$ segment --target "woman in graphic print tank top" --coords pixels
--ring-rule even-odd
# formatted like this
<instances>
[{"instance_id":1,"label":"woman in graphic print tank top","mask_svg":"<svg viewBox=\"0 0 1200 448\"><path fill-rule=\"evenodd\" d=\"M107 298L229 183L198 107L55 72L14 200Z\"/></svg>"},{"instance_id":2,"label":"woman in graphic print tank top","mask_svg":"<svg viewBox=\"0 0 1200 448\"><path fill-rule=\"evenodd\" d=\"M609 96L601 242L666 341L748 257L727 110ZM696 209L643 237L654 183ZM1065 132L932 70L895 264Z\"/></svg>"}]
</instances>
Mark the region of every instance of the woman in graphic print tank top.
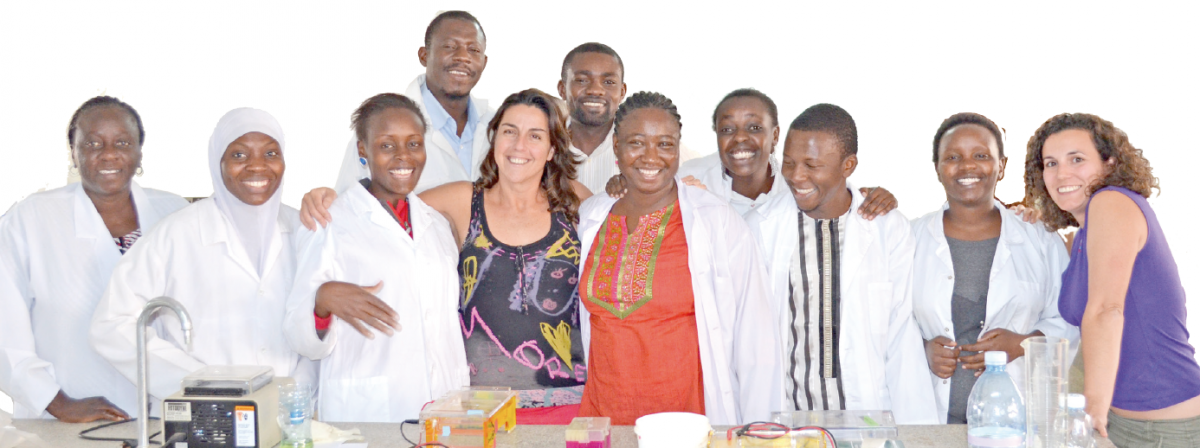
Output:
<instances>
[{"instance_id":1,"label":"woman in graphic print tank top","mask_svg":"<svg viewBox=\"0 0 1200 448\"><path fill-rule=\"evenodd\" d=\"M518 424L567 424L577 413L587 372L578 324L579 318L577 295L579 251L576 228L580 198L591 195L584 186L573 180L576 161L571 157L565 119L550 96L533 88L509 96L497 111L488 128L491 147L481 165L479 181L447 184L425 192L420 196L447 217L460 240L460 315L472 385L509 387L518 392Z\"/></svg>"}]
</instances>

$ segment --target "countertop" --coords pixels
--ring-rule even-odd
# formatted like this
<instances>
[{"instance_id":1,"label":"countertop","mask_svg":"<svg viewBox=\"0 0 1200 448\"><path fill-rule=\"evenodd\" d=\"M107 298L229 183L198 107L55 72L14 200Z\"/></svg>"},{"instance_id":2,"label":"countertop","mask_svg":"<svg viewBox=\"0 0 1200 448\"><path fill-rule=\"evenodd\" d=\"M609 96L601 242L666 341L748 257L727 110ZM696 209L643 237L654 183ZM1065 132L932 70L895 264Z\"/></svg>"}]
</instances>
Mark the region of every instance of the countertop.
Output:
<instances>
[{"instance_id":1,"label":"countertop","mask_svg":"<svg viewBox=\"0 0 1200 448\"><path fill-rule=\"evenodd\" d=\"M71 424L48 420L14 420L13 425L20 430L37 434L52 447L114 447L120 445L116 442L102 442L82 440L78 436L79 432L98 425L96 423L82 424ZM899 426L900 438L908 448L966 448L966 425L928 425L924 426ZM497 447L546 448L561 448L565 446L564 437L565 426L527 426L517 426L511 433L497 435ZM404 448L413 446L402 438L399 424L371 423L349 424L335 424L339 429L359 428L371 448L400 447ZM637 447L637 442L631 426L619 426L613 428L612 447ZM117 430L107 431L106 435L124 437L131 437L136 431L136 424L126 424ZM405 425L405 433L410 439L416 440L417 428L413 425ZM1100 439L1098 448L1106 448L1114 446L1106 439ZM723 436L723 432L719 431L715 436Z\"/></svg>"}]
</instances>

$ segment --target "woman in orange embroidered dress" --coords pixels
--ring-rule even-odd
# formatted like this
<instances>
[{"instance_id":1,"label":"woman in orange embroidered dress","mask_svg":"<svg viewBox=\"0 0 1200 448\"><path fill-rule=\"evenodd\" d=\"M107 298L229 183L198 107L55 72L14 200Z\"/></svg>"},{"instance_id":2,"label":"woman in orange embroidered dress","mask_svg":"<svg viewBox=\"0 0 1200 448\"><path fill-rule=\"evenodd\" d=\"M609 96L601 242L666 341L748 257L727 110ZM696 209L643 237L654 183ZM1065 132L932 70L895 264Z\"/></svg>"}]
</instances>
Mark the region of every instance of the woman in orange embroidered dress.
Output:
<instances>
[{"instance_id":1,"label":"woman in orange embroidered dress","mask_svg":"<svg viewBox=\"0 0 1200 448\"><path fill-rule=\"evenodd\" d=\"M632 425L638 417L652 413L677 411L707 414L714 424L731 424L746 418L767 418L777 376L774 335L771 330L764 272L753 238L743 220L728 205L701 189L679 185L674 177L679 165L680 119L674 105L662 94L641 92L630 97L617 111L614 128L614 146L620 169L626 180L627 192L619 201L602 195L586 202L581 210L580 234L586 255L580 270L579 295L586 311L581 322L589 349L589 374L580 409L580 416L609 416L617 425Z\"/></svg>"}]
</instances>

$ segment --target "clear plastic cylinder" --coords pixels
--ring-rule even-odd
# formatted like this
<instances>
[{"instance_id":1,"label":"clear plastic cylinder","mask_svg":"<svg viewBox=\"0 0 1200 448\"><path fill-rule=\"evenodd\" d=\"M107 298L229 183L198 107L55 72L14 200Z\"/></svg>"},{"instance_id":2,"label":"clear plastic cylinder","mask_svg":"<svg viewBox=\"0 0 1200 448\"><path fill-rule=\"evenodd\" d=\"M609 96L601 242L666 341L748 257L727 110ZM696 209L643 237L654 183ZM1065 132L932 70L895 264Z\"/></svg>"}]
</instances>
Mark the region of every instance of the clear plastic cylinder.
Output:
<instances>
[{"instance_id":1,"label":"clear plastic cylinder","mask_svg":"<svg viewBox=\"0 0 1200 448\"><path fill-rule=\"evenodd\" d=\"M1027 448L1052 448L1062 436L1055 433L1055 418L1061 411L1065 411L1065 400L1068 389L1068 371L1073 360L1068 358L1070 344L1066 338L1046 337L1031 337L1022 342L1025 353L1025 372L1026 444Z\"/></svg>"}]
</instances>

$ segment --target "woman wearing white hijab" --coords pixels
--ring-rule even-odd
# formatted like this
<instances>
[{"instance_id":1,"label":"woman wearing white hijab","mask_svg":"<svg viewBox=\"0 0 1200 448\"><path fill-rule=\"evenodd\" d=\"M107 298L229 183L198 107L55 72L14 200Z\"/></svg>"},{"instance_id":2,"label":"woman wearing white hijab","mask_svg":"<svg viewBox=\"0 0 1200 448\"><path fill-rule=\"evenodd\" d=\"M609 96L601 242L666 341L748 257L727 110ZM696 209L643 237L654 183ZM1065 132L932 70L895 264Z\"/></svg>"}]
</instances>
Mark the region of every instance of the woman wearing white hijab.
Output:
<instances>
[{"instance_id":1,"label":"woman wearing white hijab","mask_svg":"<svg viewBox=\"0 0 1200 448\"><path fill-rule=\"evenodd\" d=\"M209 165L215 192L212 198L199 201L165 218L134 247L115 268L110 283L94 315L90 333L92 346L127 378L136 379L136 320L146 302L161 295L174 298L188 310L193 324L193 351L185 351L179 323L174 313L163 313L154 318L154 331L147 345L151 377L150 394L159 399L179 390L181 378L207 365L259 365L273 367L277 376L293 376L309 381L308 361L297 371L300 358L287 346L282 327L285 300L291 288L296 266L290 235L298 223L297 211L281 204L284 136L279 123L267 112L242 107L228 112L218 123L209 142Z\"/></svg>"}]
</instances>

